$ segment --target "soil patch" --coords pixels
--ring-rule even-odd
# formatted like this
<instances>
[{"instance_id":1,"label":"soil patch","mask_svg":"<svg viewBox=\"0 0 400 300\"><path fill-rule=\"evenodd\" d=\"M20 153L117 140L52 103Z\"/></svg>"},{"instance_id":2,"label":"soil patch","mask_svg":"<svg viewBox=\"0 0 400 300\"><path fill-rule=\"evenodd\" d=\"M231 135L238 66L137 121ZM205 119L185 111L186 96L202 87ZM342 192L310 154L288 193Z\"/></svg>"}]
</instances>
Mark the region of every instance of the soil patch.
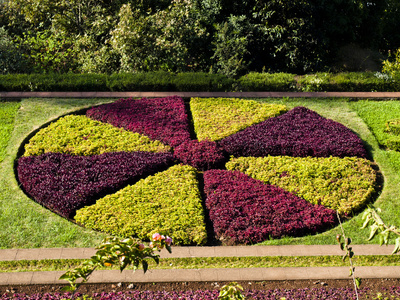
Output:
<instances>
[{"instance_id":1,"label":"soil patch","mask_svg":"<svg viewBox=\"0 0 400 300\"><path fill-rule=\"evenodd\" d=\"M111 292L120 292L136 290L164 291L213 290L220 290L222 286L229 282L168 282L166 283L125 283L113 284L109 283L95 284L89 284L81 285L77 291L81 294L93 295L94 293ZM328 288L326 289L343 288L354 288L353 281L349 279L347 280L296 280L274 281L249 281L239 282L245 290L265 290L284 289L286 290L297 289ZM59 293L64 285L13 285L11 286L0 286L0 295L7 294L11 295L16 293L21 294L33 295L38 293L42 294L47 293ZM385 288L389 289L392 287L400 287L400 279L362 279L361 288L368 288L370 292L375 293L381 292Z\"/></svg>"}]
</instances>

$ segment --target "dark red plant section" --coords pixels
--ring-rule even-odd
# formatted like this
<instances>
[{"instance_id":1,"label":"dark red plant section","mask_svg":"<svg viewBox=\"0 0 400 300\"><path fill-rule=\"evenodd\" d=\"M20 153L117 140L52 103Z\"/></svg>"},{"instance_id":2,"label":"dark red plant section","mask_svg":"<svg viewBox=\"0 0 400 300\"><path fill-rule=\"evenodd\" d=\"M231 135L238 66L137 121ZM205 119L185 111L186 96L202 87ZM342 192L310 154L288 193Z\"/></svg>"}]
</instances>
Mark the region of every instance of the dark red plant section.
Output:
<instances>
[{"instance_id":1,"label":"dark red plant section","mask_svg":"<svg viewBox=\"0 0 400 300\"><path fill-rule=\"evenodd\" d=\"M184 103L183 99L177 96L151 99L143 98L139 100L125 99L121 99L113 103L103 105L89 109L86 114L90 118L111 124L117 127L131 131L140 133L149 137L154 140L158 140L170 146L175 147L179 145L183 142L190 139L189 125Z\"/></svg>"},{"instance_id":2,"label":"dark red plant section","mask_svg":"<svg viewBox=\"0 0 400 300\"><path fill-rule=\"evenodd\" d=\"M190 165L202 171L214 168L218 168L223 167L226 160L226 156L224 151L216 142L210 141L205 141L189 140L176 147L174 153L175 157L185 164Z\"/></svg>"},{"instance_id":3,"label":"dark red plant section","mask_svg":"<svg viewBox=\"0 0 400 300\"><path fill-rule=\"evenodd\" d=\"M348 128L341 124L331 120L322 117L316 113L304 107L296 107L287 113L260 123L249 127L242 131L223 139L220 144L228 153L237 157L242 156L253 156L258 157L270 155L275 156L287 156L304 157L308 156L321 157L335 156L340 157L353 156L366 158L367 154L361 139L353 132Z\"/></svg>"},{"instance_id":4,"label":"dark red plant section","mask_svg":"<svg viewBox=\"0 0 400 300\"><path fill-rule=\"evenodd\" d=\"M98 199L110 193L114 193L125 186L154 173L164 170L175 162L172 153L128 152L116 152L92 156L83 157L57 153L49 153L39 156L21 157L18 161L18 178L25 191L39 203L62 216L70 218L74 215L76 210L86 205L92 204Z\"/></svg>"},{"instance_id":5,"label":"dark red plant section","mask_svg":"<svg viewBox=\"0 0 400 300\"><path fill-rule=\"evenodd\" d=\"M204 173L204 180L206 199L206 205L217 237L229 244L248 244L261 242L269 238L280 238L284 236L301 236L318 232L328 228L336 224L336 211L320 206L314 205L278 187L265 184L237 171L211 170Z\"/></svg>"}]
</instances>

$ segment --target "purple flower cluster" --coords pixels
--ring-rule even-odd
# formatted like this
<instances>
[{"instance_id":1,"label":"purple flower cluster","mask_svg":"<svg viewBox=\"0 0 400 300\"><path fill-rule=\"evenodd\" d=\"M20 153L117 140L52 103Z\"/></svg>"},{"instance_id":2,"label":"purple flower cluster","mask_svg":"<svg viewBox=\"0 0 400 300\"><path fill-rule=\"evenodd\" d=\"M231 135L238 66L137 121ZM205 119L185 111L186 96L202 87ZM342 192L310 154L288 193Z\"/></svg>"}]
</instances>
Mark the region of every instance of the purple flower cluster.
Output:
<instances>
[{"instance_id":1,"label":"purple flower cluster","mask_svg":"<svg viewBox=\"0 0 400 300\"><path fill-rule=\"evenodd\" d=\"M322 206L314 205L278 187L271 185L267 185L238 171L211 170L204 173L204 188L206 196L206 207L209 211L210 220L212 221L215 233L218 238L229 243L239 243L248 244L261 242L269 238L280 238L284 236L300 236L318 232L336 224L336 215L335 211Z\"/></svg>"},{"instance_id":2,"label":"purple flower cluster","mask_svg":"<svg viewBox=\"0 0 400 300\"><path fill-rule=\"evenodd\" d=\"M106 104L89 109L86 114L89 118L108 123L120 128L146 135L154 140L158 140L173 147L180 145L183 142L190 139L189 125L184 103L183 99L177 96L171 96L171 97L150 99L144 98L139 100L127 99L121 99L113 103Z\"/></svg>"},{"instance_id":3,"label":"purple flower cluster","mask_svg":"<svg viewBox=\"0 0 400 300\"><path fill-rule=\"evenodd\" d=\"M175 157L184 163L192 166L202 171L211 169L216 168L223 167L226 160L226 155L225 157L224 151L217 143L212 141L207 141L189 140L176 147L174 153Z\"/></svg>"},{"instance_id":4,"label":"purple flower cluster","mask_svg":"<svg viewBox=\"0 0 400 300\"><path fill-rule=\"evenodd\" d=\"M288 300L317 299L336 300L343 300L356 299L354 289L350 288L319 288L283 289L265 290L246 290L242 293L247 299L260 300L274 300L284 298ZM178 291L146 291L132 290L134 291L116 292L110 292L96 293L89 296L96 300L137 300L141 299L154 300L166 300L164 299L175 300L181 299L190 300L207 300L218 299L219 291L215 290ZM49 300L76 299L80 299L84 298L82 294L78 293L74 294L68 293L52 293L28 295L22 294L6 294L0 295L0 300L32 300L45 299ZM381 288L384 296L389 296L391 295L398 296L400 287L394 287L390 289ZM362 288L357 291L361 297L376 296L376 294L367 288Z\"/></svg>"},{"instance_id":5,"label":"purple flower cluster","mask_svg":"<svg viewBox=\"0 0 400 300\"><path fill-rule=\"evenodd\" d=\"M76 211L84 206L93 204L95 200L135 182L139 179L163 170L174 163L174 156L170 153L132 152L115 152L92 156L75 156L58 153L47 153L40 156L21 157L18 161L17 171L19 180L24 190L39 203L64 217L72 218Z\"/></svg>"},{"instance_id":6,"label":"purple flower cluster","mask_svg":"<svg viewBox=\"0 0 400 300\"><path fill-rule=\"evenodd\" d=\"M287 156L304 157L308 156L321 157L337 156L338 157L353 156L366 158L367 154L362 141L357 135L348 128L341 124L331 120L322 117L316 113L304 107L296 107L287 113L260 123L249 127L242 131L228 137L219 142L228 153L237 157L242 156L253 156L258 157L270 155L275 156Z\"/></svg>"}]
</instances>

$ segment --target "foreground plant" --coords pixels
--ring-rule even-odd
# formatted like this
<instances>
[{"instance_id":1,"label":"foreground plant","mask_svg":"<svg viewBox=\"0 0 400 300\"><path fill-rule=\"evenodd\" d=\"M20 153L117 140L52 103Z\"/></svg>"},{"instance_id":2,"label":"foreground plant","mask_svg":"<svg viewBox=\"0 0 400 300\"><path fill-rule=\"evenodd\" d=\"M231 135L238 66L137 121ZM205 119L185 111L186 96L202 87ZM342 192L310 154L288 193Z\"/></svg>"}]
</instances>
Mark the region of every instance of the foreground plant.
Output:
<instances>
[{"instance_id":1,"label":"foreground plant","mask_svg":"<svg viewBox=\"0 0 400 300\"><path fill-rule=\"evenodd\" d=\"M396 254L396 253L400 252L400 229L393 225L386 225L382 219L379 215L382 209L371 206L364 211L363 217L364 223L362 228L366 228L370 224L370 234L368 240L372 240L375 236L379 237L381 247L383 244L387 245L391 237L391 234L394 234L398 236L395 240L395 245L392 254Z\"/></svg>"},{"instance_id":2,"label":"foreground plant","mask_svg":"<svg viewBox=\"0 0 400 300\"><path fill-rule=\"evenodd\" d=\"M244 300L245 298L246 297L242 294L243 288L243 287L236 282L231 282L228 284L223 286L220 291L218 298L220 300Z\"/></svg>"},{"instance_id":3,"label":"foreground plant","mask_svg":"<svg viewBox=\"0 0 400 300\"><path fill-rule=\"evenodd\" d=\"M121 240L115 237L107 238L96 248L97 250L96 254L84 262L78 267L63 274L59 279L68 281L70 285L62 289L65 291L74 291L83 283L87 282L90 275L94 272L97 267L104 267L119 266L121 273L127 266L132 265L135 270L141 265L145 274L148 269L148 264L147 259L153 259L158 265L159 261L159 255L154 252L159 251L165 247L170 254L172 241L171 237L160 235L158 232L152 235L152 241L149 245L145 245L138 240L133 238L128 238ZM79 283L75 282L80 278L83 280Z\"/></svg>"}]
</instances>

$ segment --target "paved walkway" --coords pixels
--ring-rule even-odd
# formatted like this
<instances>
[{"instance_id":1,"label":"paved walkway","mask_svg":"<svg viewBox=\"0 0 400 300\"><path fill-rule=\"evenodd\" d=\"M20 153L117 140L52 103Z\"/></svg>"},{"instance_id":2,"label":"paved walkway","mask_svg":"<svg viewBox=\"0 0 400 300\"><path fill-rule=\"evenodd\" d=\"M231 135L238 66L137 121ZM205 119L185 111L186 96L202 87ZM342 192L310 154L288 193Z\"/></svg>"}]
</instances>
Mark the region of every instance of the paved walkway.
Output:
<instances>
[{"instance_id":1,"label":"paved walkway","mask_svg":"<svg viewBox=\"0 0 400 300\"><path fill-rule=\"evenodd\" d=\"M302 280L309 279L316 280L339 279L348 279L349 267L296 267L292 268L247 268L225 269L196 269L186 270L182 269L150 270L145 274L141 271L134 272L126 269L123 273L113 270L104 270L95 271L90 278L89 282L95 283L104 282L167 282L172 281L176 282L197 281L247 281L278 280ZM161 251L161 257L232 257L255 256L309 256L332 255L344 255L337 245L294 245L292 246L256 246L200 247L172 247L172 255L165 251ZM8 249L0 250L0 261L55 259L86 259L95 253L95 248L55 248L53 249ZM54 272L18 272L0 273L0 285L51 284L67 283L58 279L64 272L59 270ZM388 267L356 267L357 276L363 278L398 278L400 273L400 266ZM356 255L390 255L393 246L367 245L353 245L353 249Z\"/></svg>"},{"instance_id":2,"label":"paved walkway","mask_svg":"<svg viewBox=\"0 0 400 300\"><path fill-rule=\"evenodd\" d=\"M175 95L187 98L192 97L227 97L250 98L275 98L290 97L297 98L302 97L307 98L311 97L316 98L341 97L346 98L400 98L400 92L0 92L0 98L27 98L31 97L38 98L117 98L156 97L163 97Z\"/></svg>"}]
</instances>

